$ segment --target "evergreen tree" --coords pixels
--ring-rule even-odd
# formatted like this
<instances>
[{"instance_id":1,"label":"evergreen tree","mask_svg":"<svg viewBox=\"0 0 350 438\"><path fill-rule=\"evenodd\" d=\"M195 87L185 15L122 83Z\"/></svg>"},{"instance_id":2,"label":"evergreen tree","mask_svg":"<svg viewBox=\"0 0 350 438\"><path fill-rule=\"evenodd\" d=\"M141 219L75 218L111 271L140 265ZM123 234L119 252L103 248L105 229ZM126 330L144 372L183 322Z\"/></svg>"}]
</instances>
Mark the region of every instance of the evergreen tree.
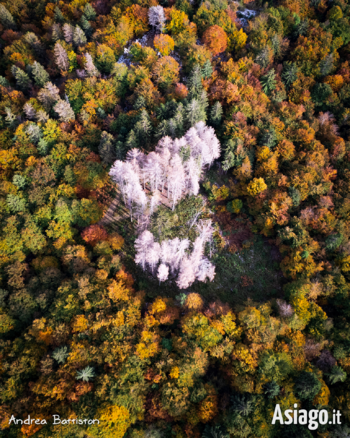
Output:
<instances>
[{"instance_id":1,"label":"evergreen tree","mask_svg":"<svg viewBox=\"0 0 350 438\"><path fill-rule=\"evenodd\" d=\"M200 103L196 99L192 99L186 106L186 119L189 127L193 126L200 121L206 121L206 115L204 110Z\"/></svg>"},{"instance_id":2,"label":"evergreen tree","mask_svg":"<svg viewBox=\"0 0 350 438\"><path fill-rule=\"evenodd\" d=\"M272 399L276 397L280 392L280 386L274 381L272 381L265 384L264 388L264 392L266 396L270 399Z\"/></svg>"},{"instance_id":3,"label":"evergreen tree","mask_svg":"<svg viewBox=\"0 0 350 438\"><path fill-rule=\"evenodd\" d=\"M92 21L90 20L95 20L96 16L96 13L94 9L91 5L90 3L87 3L84 8L84 16L85 16L87 20Z\"/></svg>"},{"instance_id":4,"label":"evergreen tree","mask_svg":"<svg viewBox=\"0 0 350 438\"><path fill-rule=\"evenodd\" d=\"M77 25L76 25L74 30L73 39L74 44L78 47L86 44L87 40L86 36L83 30Z\"/></svg>"},{"instance_id":5,"label":"evergreen tree","mask_svg":"<svg viewBox=\"0 0 350 438\"><path fill-rule=\"evenodd\" d=\"M262 86L263 89L266 94L270 94L272 90L274 90L276 87L276 77L275 70L272 68L266 75L262 76L261 80Z\"/></svg>"},{"instance_id":6,"label":"evergreen tree","mask_svg":"<svg viewBox=\"0 0 350 438\"><path fill-rule=\"evenodd\" d=\"M85 16L86 15L82 15L80 22L80 27L84 30L85 34L87 37L91 37L92 33L93 33L93 29L90 23Z\"/></svg>"},{"instance_id":7,"label":"evergreen tree","mask_svg":"<svg viewBox=\"0 0 350 438\"><path fill-rule=\"evenodd\" d=\"M5 28L6 29L11 29L15 30L16 28L16 24L14 19L12 15L3 4L0 4L0 21Z\"/></svg>"},{"instance_id":8,"label":"evergreen tree","mask_svg":"<svg viewBox=\"0 0 350 438\"><path fill-rule=\"evenodd\" d=\"M62 26L58 23L54 23L52 26L52 39L55 43L56 42L61 39L63 39L63 33L61 27Z\"/></svg>"},{"instance_id":9,"label":"evergreen tree","mask_svg":"<svg viewBox=\"0 0 350 438\"><path fill-rule=\"evenodd\" d=\"M49 75L46 71L43 66L36 61L34 61L31 72L35 82L39 87L43 87L50 79Z\"/></svg>"},{"instance_id":10,"label":"evergreen tree","mask_svg":"<svg viewBox=\"0 0 350 438\"><path fill-rule=\"evenodd\" d=\"M284 63L284 67L282 75L282 79L286 86L289 87L295 82L297 78L298 68L295 62L287 61Z\"/></svg>"},{"instance_id":11,"label":"evergreen tree","mask_svg":"<svg viewBox=\"0 0 350 438\"><path fill-rule=\"evenodd\" d=\"M77 376L76 379L78 380L80 379L84 381L85 382L89 382L93 377L94 379L95 375L93 367L89 367L89 366L82 370L77 372Z\"/></svg>"},{"instance_id":12,"label":"evergreen tree","mask_svg":"<svg viewBox=\"0 0 350 438\"><path fill-rule=\"evenodd\" d=\"M160 139L168 135L169 130L168 127L168 121L166 120L162 120L157 127L156 131L155 136L157 139Z\"/></svg>"},{"instance_id":13,"label":"evergreen tree","mask_svg":"<svg viewBox=\"0 0 350 438\"><path fill-rule=\"evenodd\" d=\"M14 76L16 80L17 85L20 90L25 91L32 85L31 81L27 73L26 73L21 69L14 65L11 67L11 71Z\"/></svg>"},{"instance_id":14,"label":"evergreen tree","mask_svg":"<svg viewBox=\"0 0 350 438\"><path fill-rule=\"evenodd\" d=\"M313 400L314 398L319 392L322 386L316 375L312 372L302 371L296 379L295 382L295 392L297 396L300 400Z\"/></svg>"},{"instance_id":15,"label":"evergreen tree","mask_svg":"<svg viewBox=\"0 0 350 438\"><path fill-rule=\"evenodd\" d=\"M223 427L219 425L212 426L206 425L206 426L202 435L202 438L230 438L230 435L227 433L223 431Z\"/></svg>"},{"instance_id":16,"label":"evergreen tree","mask_svg":"<svg viewBox=\"0 0 350 438\"><path fill-rule=\"evenodd\" d=\"M319 67L321 76L326 76L330 74L334 67L333 60L334 60L334 56L332 52L331 54L328 54L320 63Z\"/></svg>"},{"instance_id":17,"label":"evergreen tree","mask_svg":"<svg viewBox=\"0 0 350 438\"><path fill-rule=\"evenodd\" d=\"M220 126L223 112L221 103L218 100L212 107L210 113L210 124L216 128Z\"/></svg>"},{"instance_id":18,"label":"evergreen tree","mask_svg":"<svg viewBox=\"0 0 350 438\"><path fill-rule=\"evenodd\" d=\"M347 377L347 373L339 366L333 366L329 374L328 375L329 380L332 385L335 384L339 382L345 382L345 381Z\"/></svg>"},{"instance_id":19,"label":"evergreen tree","mask_svg":"<svg viewBox=\"0 0 350 438\"><path fill-rule=\"evenodd\" d=\"M69 103L69 102L63 100L59 100L53 108L55 112L59 114L59 117L60 121L64 122L68 122L72 120L75 120L75 116L74 112Z\"/></svg>"},{"instance_id":20,"label":"evergreen tree","mask_svg":"<svg viewBox=\"0 0 350 438\"><path fill-rule=\"evenodd\" d=\"M37 55L40 59L44 59L45 55L45 49L44 47L37 36L32 32L28 32L25 36L24 39L29 46L34 50L36 57Z\"/></svg>"},{"instance_id":21,"label":"evergreen tree","mask_svg":"<svg viewBox=\"0 0 350 438\"><path fill-rule=\"evenodd\" d=\"M125 143L126 149L129 150L133 148L138 148L139 144L138 138L134 130L131 130L128 135Z\"/></svg>"},{"instance_id":22,"label":"evergreen tree","mask_svg":"<svg viewBox=\"0 0 350 438\"><path fill-rule=\"evenodd\" d=\"M99 150L99 154L101 158L103 163L107 165L111 164L115 160L116 156L115 152L114 139L113 135L110 134L105 131L103 131L98 149Z\"/></svg>"},{"instance_id":23,"label":"evergreen tree","mask_svg":"<svg viewBox=\"0 0 350 438\"><path fill-rule=\"evenodd\" d=\"M148 142L152 132L152 126L148 112L144 109L143 109L135 126L135 132L139 139L139 142L141 145L144 141Z\"/></svg>"},{"instance_id":24,"label":"evergreen tree","mask_svg":"<svg viewBox=\"0 0 350 438\"><path fill-rule=\"evenodd\" d=\"M58 7L57 5L54 10L54 18L56 22L63 24L65 21L65 19L62 12L61 11Z\"/></svg>"},{"instance_id":25,"label":"evergreen tree","mask_svg":"<svg viewBox=\"0 0 350 438\"><path fill-rule=\"evenodd\" d=\"M202 68L202 76L204 79L208 78L212 75L213 71L213 69L210 61L208 59Z\"/></svg>"},{"instance_id":26,"label":"evergreen tree","mask_svg":"<svg viewBox=\"0 0 350 438\"><path fill-rule=\"evenodd\" d=\"M182 103L180 101L177 106L176 111L173 117L174 122L175 120L176 126L176 137L182 137L184 133L185 128L184 125L185 113L185 109Z\"/></svg>"},{"instance_id":27,"label":"evergreen tree","mask_svg":"<svg viewBox=\"0 0 350 438\"><path fill-rule=\"evenodd\" d=\"M142 96L138 96L133 105L133 108L136 110L143 109L141 108L146 108L146 102L144 97ZM163 103L162 105L164 106Z\"/></svg>"},{"instance_id":28,"label":"evergreen tree","mask_svg":"<svg viewBox=\"0 0 350 438\"><path fill-rule=\"evenodd\" d=\"M1 76L0 77L0 86L7 87L10 85L8 81L5 77Z\"/></svg>"},{"instance_id":29,"label":"evergreen tree","mask_svg":"<svg viewBox=\"0 0 350 438\"><path fill-rule=\"evenodd\" d=\"M199 64L196 64L191 73L188 82L188 91L189 89L188 98L189 100L199 98L203 90L202 79L202 72L201 68Z\"/></svg>"},{"instance_id":30,"label":"evergreen tree","mask_svg":"<svg viewBox=\"0 0 350 438\"><path fill-rule=\"evenodd\" d=\"M69 355L68 348L67 346L63 346L63 347L56 348L52 354L52 357L56 360L58 364L64 364L66 361Z\"/></svg>"}]
</instances>

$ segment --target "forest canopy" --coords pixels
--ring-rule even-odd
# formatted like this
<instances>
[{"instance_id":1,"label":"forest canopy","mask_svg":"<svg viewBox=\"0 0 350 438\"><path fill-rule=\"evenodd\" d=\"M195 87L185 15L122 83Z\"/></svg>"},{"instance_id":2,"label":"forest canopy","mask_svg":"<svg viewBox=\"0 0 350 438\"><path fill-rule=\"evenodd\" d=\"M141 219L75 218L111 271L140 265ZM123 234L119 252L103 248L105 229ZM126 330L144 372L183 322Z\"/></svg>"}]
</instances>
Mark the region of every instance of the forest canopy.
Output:
<instances>
[{"instance_id":1,"label":"forest canopy","mask_svg":"<svg viewBox=\"0 0 350 438\"><path fill-rule=\"evenodd\" d=\"M350 437L350 184L350 5L348 0L204 0L104 0L0 1L0 438L85 438L312 438ZM306 426L271 424L276 403L285 409L320 409L341 411L342 425L320 424L316 432ZM53 424L53 414L65 419L98 419L100 424ZM13 424L11 417L45 419L47 424Z\"/></svg>"}]
</instances>

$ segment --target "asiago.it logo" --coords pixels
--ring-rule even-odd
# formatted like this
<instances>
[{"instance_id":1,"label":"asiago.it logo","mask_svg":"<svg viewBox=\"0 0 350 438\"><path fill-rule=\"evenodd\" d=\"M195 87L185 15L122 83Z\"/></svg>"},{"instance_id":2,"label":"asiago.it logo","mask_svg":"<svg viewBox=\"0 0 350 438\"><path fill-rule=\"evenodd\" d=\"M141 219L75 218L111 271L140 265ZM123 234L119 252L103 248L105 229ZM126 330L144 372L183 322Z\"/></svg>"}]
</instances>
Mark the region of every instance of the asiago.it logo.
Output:
<instances>
[{"instance_id":1,"label":"asiago.it logo","mask_svg":"<svg viewBox=\"0 0 350 438\"><path fill-rule=\"evenodd\" d=\"M273 417L272 424L276 424L278 422L283 425L299 424L300 425L307 425L309 430L315 430L318 428L319 424L323 425L327 424L334 425L340 425L341 423L340 419L341 415L340 410L333 410L333 413L331 415L326 409L319 410L315 409L309 410L301 409L297 409L298 405L294 403L294 409L285 410L283 415L279 404L277 404L275 408Z\"/></svg>"}]
</instances>

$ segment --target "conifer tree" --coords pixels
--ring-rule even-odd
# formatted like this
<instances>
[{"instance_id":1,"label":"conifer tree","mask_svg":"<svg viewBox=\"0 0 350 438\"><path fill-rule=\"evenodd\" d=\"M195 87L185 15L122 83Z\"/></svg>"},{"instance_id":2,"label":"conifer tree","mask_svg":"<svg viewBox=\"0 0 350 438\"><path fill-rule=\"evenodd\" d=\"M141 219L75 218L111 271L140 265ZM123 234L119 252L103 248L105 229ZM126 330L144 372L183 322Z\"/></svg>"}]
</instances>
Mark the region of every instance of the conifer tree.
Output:
<instances>
[{"instance_id":1,"label":"conifer tree","mask_svg":"<svg viewBox=\"0 0 350 438\"><path fill-rule=\"evenodd\" d=\"M36 85L40 87L43 87L50 79L49 75L46 71L43 66L36 61L35 60L32 66L32 72L31 70Z\"/></svg>"},{"instance_id":2,"label":"conifer tree","mask_svg":"<svg viewBox=\"0 0 350 438\"><path fill-rule=\"evenodd\" d=\"M63 32L65 41L69 44L73 43L74 30L75 30L73 26L67 23L66 22L63 26Z\"/></svg>"},{"instance_id":3,"label":"conifer tree","mask_svg":"<svg viewBox=\"0 0 350 438\"><path fill-rule=\"evenodd\" d=\"M26 102L26 103L23 108L24 112L25 112L26 116L29 120L35 120L36 116L36 112L34 108L30 103Z\"/></svg>"},{"instance_id":4,"label":"conifer tree","mask_svg":"<svg viewBox=\"0 0 350 438\"><path fill-rule=\"evenodd\" d=\"M202 76L204 79L208 78L212 75L213 71L213 69L210 61L208 60L207 60L202 68Z\"/></svg>"},{"instance_id":5,"label":"conifer tree","mask_svg":"<svg viewBox=\"0 0 350 438\"><path fill-rule=\"evenodd\" d=\"M93 7L92 7L90 3L86 3L84 9L84 16L85 16L87 20L92 21L90 20L95 20L96 16L96 12Z\"/></svg>"},{"instance_id":6,"label":"conifer tree","mask_svg":"<svg viewBox=\"0 0 350 438\"><path fill-rule=\"evenodd\" d=\"M294 62L286 61L284 64L284 69L282 75L282 79L288 88L289 87L290 87L297 78L298 68L296 64Z\"/></svg>"},{"instance_id":7,"label":"conifer tree","mask_svg":"<svg viewBox=\"0 0 350 438\"><path fill-rule=\"evenodd\" d=\"M204 110L199 101L195 99L192 99L186 106L186 117L188 124L188 126L193 126L200 121L206 121L206 115Z\"/></svg>"},{"instance_id":8,"label":"conifer tree","mask_svg":"<svg viewBox=\"0 0 350 438\"><path fill-rule=\"evenodd\" d=\"M216 128L221 124L222 116L223 112L221 103L218 100L212 107L210 113L210 124Z\"/></svg>"},{"instance_id":9,"label":"conifer tree","mask_svg":"<svg viewBox=\"0 0 350 438\"><path fill-rule=\"evenodd\" d=\"M54 50L55 57L55 61L57 65L60 69L64 71L68 71L69 67L69 61L68 56L66 50L62 47L60 43L56 42Z\"/></svg>"},{"instance_id":10,"label":"conifer tree","mask_svg":"<svg viewBox=\"0 0 350 438\"><path fill-rule=\"evenodd\" d=\"M16 80L17 85L20 90L25 91L32 85L31 81L27 73L26 73L21 69L14 65L11 67L11 71L14 76Z\"/></svg>"},{"instance_id":11,"label":"conifer tree","mask_svg":"<svg viewBox=\"0 0 350 438\"><path fill-rule=\"evenodd\" d=\"M103 163L107 165L112 163L115 159L116 157L114 143L114 137L110 134L103 130L99 146L99 155L101 156Z\"/></svg>"},{"instance_id":12,"label":"conifer tree","mask_svg":"<svg viewBox=\"0 0 350 438\"><path fill-rule=\"evenodd\" d=\"M76 25L74 30L73 37L73 41L76 47L82 46L86 44L87 40L86 36L83 30L77 25Z\"/></svg>"},{"instance_id":13,"label":"conifer tree","mask_svg":"<svg viewBox=\"0 0 350 438\"><path fill-rule=\"evenodd\" d=\"M58 101L60 98L59 94L59 90L55 85L50 82L47 82L44 87L45 88L42 88L38 94L38 99L43 105L46 110L46 111L50 111L54 103Z\"/></svg>"},{"instance_id":14,"label":"conifer tree","mask_svg":"<svg viewBox=\"0 0 350 438\"><path fill-rule=\"evenodd\" d=\"M40 41L38 37L32 32L28 32L25 36L24 38L25 40L34 51L36 56L37 56L41 59L44 59L45 55L45 49L43 45Z\"/></svg>"},{"instance_id":15,"label":"conifer tree","mask_svg":"<svg viewBox=\"0 0 350 438\"><path fill-rule=\"evenodd\" d=\"M140 144L145 141L148 142L149 139L152 131L152 125L148 113L144 108L141 112L139 119L135 126L135 132L139 139Z\"/></svg>"},{"instance_id":16,"label":"conifer tree","mask_svg":"<svg viewBox=\"0 0 350 438\"><path fill-rule=\"evenodd\" d=\"M60 121L64 122L68 122L72 120L75 120L75 116L74 112L69 103L69 102L63 100L59 100L53 108L56 113L58 113Z\"/></svg>"},{"instance_id":17,"label":"conifer tree","mask_svg":"<svg viewBox=\"0 0 350 438\"><path fill-rule=\"evenodd\" d=\"M199 64L196 64L192 71L188 81L188 91L189 89L188 99L198 99L200 96L203 90L202 79L202 70Z\"/></svg>"},{"instance_id":18,"label":"conifer tree","mask_svg":"<svg viewBox=\"0 0 350 438\"><path fill-rule=\"evenodd\" d=\"M56 42L61 39L63 39L63 33L61 27L62 26L58 23L54 23L52 26L52 39L55 43Z\"/></svg>"},{"instance_id":19,"label":"conifer tree","mask_svg":"<svg viewBox=\"0 0 350 438\"><path fill-rule=\"evenodd\" d=\"M65 21L65 19L62 12L61 11L57 5L54 10L54 18L56 22L63 24Z\"/></svg>"},{"instance_id":20,"label":"conifer tree","mask_svg":"<svg viewBox=\"0 0 350 438\"><path fill-rule=\"evenodd\" d=\"M3 4L0 4L0 21L5 28L7 29L11 29L15 30L16 28L16 24L14 19L12 15Z\"/></svg>"},{"instance_id":21,"label":"conifer tree","mask_svg":"<svg viewBox=\"0 0 350 438\"><path fill-rule=\"evenodd\" d=\"M89 53L85 53L84 55L85 59L85 69L89 77L93 77L94 76L96 77L100 75L99 71L98 70L95 66L92 59L91 55Z\"/></svg>"}]
</instances>

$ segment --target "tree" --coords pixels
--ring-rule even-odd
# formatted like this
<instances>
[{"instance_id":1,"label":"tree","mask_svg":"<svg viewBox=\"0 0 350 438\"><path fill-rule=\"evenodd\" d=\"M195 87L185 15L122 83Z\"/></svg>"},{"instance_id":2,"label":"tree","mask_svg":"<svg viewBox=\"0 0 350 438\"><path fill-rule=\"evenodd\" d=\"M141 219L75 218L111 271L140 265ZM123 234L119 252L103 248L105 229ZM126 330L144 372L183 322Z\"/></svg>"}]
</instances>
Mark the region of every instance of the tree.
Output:
<instances>
[{"instance_id":1,"label":"tree","mask_svg":"<svg viewBox=\"0 0 350 438\"><path fill-rule=\"evenodd\" d=\"M210 124L214 126L216 128L221 124L222 116L223 112L221 103L218 101L212 106L210 114Z\"/></svg>"},{"instance_id":2,"label":"tree","mask_svg":"<svg viewBox=\"0 0 350 438\"><path fill-rule=\"evenodd\" d=\"M270 94L276 87L276 79L275 70L272 68L266 75L262 76L261 80L262 86L263 89L266 94Z\"/></svg>"},{"instance_id":3,"label":"tree","mask_svg":"<svg viewBox=\"0 0 350 438\"><path fill-rule=\"evenodd\" d=\"M35 60L32 66L32 74L34 78L36 85L40 87L44 87L47 82L49 82L50 78L48 73L46 71L43 66L36 61Z\"/></svg>"},{"instance_id":4,"label":"tree","mask_svg":"<svg viewBox=\"0 0 350 438\"><path fill-rule=\"evenodd\" d=\"M8 10L3 4L0 4L0 20L3 26L7 29L16 29L16 24L14 19L12 15Z\"/></svg>"},{"instance_id":5,"label":"tree","mask_svg":"<svg viewBox=\"0 0 350 438\"><path fill-rule=\"evenodd\" d=\"M169 272L169 268L163 263L159 265L158 270L157 276L160 282L166 281L168 278Z\"/></svg>"},{"instance_id":6,"label":"tree","mask_svg":"<svg viewBox=\"0 0 350 438\"><path fill-rule=\"evenodd\" d=\"M89 366L87 366L87 367L80 371L77 371L77 374L76 379L79 380L83 380L84 382L88 382L95 377L94 368Z\"/></svg>"},{"instance_id":7,"label":"tree","mask_svg":"<svg viewBox=\"0 0 350 438\"><path fill-rule=\"evenodd\" d=\"M14 65L13 65L11 69L11 71L16 80L17 84L17 85L21 90L26 91L31 85L31 81L27 73L26 73L21 69Z\"/></svg>"},{"instance_id":8,"label":"tree","mask_svg":"<svg viewBox=\"0 0 350 438\"><path fill-rule=\"evenodd\" d=\"M159 6L152 6L150 7L148 12L149 24L157 30L157 31L162 32L164 28L164 24L166 20L163 7L158 5Z\"/></svg>"},{"instance_id":9,"label":"tree","mask_svg":"<svg viewBox=\"0 0 350 438\"><path fill-rule=\"evenodd\" d=\"M333 385L334 384L339 382L343 382L346 380L347 374L341 367L337 366L333 366L328 376L331 384Z\"/></svg>"},{"instance_id":10,"label":"tree","mask_svg":"<svg viewBox=\"0 0 350 438\"><path fill-rule=\"evenodd\" d=\"M284 67L282 75L282 79L286 85L288 87L289 87L297 80L298 68L295 62L286 61L284 64Z\"/></svg>"},{"instance_id":11,"label":"tree","mask_svg":"<svg viewBox=\"0 0 350 438\"><path fill-rule=\"evenodd\" d=\"M174 41L169 35L159 34L161 35L156 35L154 39L154 46L157 51L161 53L162 56L168 56L174 49Z\"/></svg>"},{"instance_id":12,"label":"tree","mask_svg":"<svg viewBox=\"0 0 350 438\"><path fill-rule=\"evenodd\" d=\"M83 30L82 30L80 26L76 25L74 30L73 37L73 41L75 45L77 47L85 45L87 43L87 39L85 34Z\"/></svg>"},{"instance_id":13,"label":"tree","mask_svg":"<svg viewBox=\"0 0 350 438\"><path fill-rule=\"evenodd\" d=\"M48 111L50 111L52 107L56 102L60 100L59 91L59 90L55 85L50 82L45 83L45 87L40 90L38 94L38 100L43 104L44 108Z\"/></svg>"},{"instance_id":14,"label":"tree","mask_svg":"<svg viewBox=\"0 0 350 438\"><path fill-rule=\"evenodd\" d=\"M167 88L174 83L178 82L179 78L179 73L180 67L178 63L175 59L170 56L166 56L159 59L154 66L152 73L156 83L162 88Z\"/></svg>"},{"instance_id":15,"label":"tree","mask_svg":"<svg viewBox=\"0 0 350 438\"><path fill-rule=\"evenodd\" d=\"M69 103L69 102L63 100L59 100L53 108L55 112L59 114L60 121L67 122L72 121L70 120L75 120L75 116L74 112Z\"/></svg>"},{"instance_id":16,"label":"tree","mask_svg":"<svg viewBox=\"0 0 350 438\"><path fill-rule=\"evenodd\" d=\"M98 77L100 74L94 64L91 56L89 53L85 53L84 55L85 61L85 69L89 77Z\"/></svg>"},{"instance_id":17,"label":"tree","mask_svg":"<svg viewBox=\"0 0 350 438\"><path fill-rule=\"evenodd\" d=\"M94 224L84 229L81 235L84 241L93 246L97 244L102 241L106 241L108 239L108 235L106 231L103 226L96 224Z\"/></svg>"},{"instance_id":18,"label":"tree","mask_svg":"<svg viewBox=\"0 0 350 438\"><path fill-rule=\"evenodd\" d=\"M322 385L314 373L305 371L302 371L296 379L295 382L295 392L297 396L300 400L313 400L315 396L319 393Z\"/></svg>"},{"instance_id":19,"label":"tree","mask_svg":"<svg viewBox=\"0 0 350 438\"><path fill-rule=\"evenodd\" d=\"M24 38L25 40L30 46L34 51L34 52L39 58L44 59L45 55L45 49L43 45L40 41L38 37L33 32L29 32L27 33L26 33Z\"/></svg>"},{"instance_id":20,"label":"tree","mask_svg":"<svg viewBox=\"0 0 350 438\"><path fill-rule=\"evenodd\" d=\"M202 435L202 438L229 438L229 434L228 434L223 431L223 427L219 425L213 426L206 425L206 426Z\"/></svg>"},{"instance_id":21,"label":"tree","mask_svg":"<svg viewBox=\"0 0 350 438\"><path fill-rule=\"evenodd\" d=\"M110 134L105 131L103 131L101 137L100 143L98 147L100 156L101 156L103 163L107 165L112 163L114 160L116 156L116 154L113 135Z\"/></svg>"},{"instance_id":22,"label":"tree","mask_svg":"<svg viewBox=\"0 0 350 438\"><path fill-rule=\"evenodd\" d=\"M207 46L214 56L215 56L222 52L226 50L228 41L226 32L218 25L214 25L209 27L203 34L203 43Z\"/></svg>"},{"instance_id":23,"label":"tree","mask_svg":"<svg viewBox=\"0 0 350 438\"><path fill-rule=\"evenodd\" d=\"M269 381L266 385L265 383L264 389L265 395L270 399L277 397L280 392L280 387L274 380L270 382Z\"/></svg>"},{"instance_id":24,"label":"tree","mask_svg":"<svg viewBox=\"0 0 350 438\"><path fill-rule=\"evenodd\" d=\"M55 60L56 63L59 68L64 71L68 71L69 67L69 61L68 56L66 50L62 47L60 43L56 42L54 50Z\"/></svg>"},{"instance_id":25,"label":"tree","mask_svg":"<svg viewBox=\"0 0 350 438\"><path fill-rule=\"evenodd\" d=\"M74 27L68 23L65 23L63 26L63 32L66 43L71 44L73 43Z\"/></svg>"},{"instance_id":26,"label":"tree","mask_svg":"<svg viewBox=\"0 0 350 438\"><path fill-rule=\"evenodd\" d=\"M263 178L255 178L248 184L247 189L247 191L250 196L255 196L267 189L267 186Z\"/></svg>"},{"instance_id":27,"label":"tree","mask_svg":"<svg viewBox=\"0 0 350 438\"><path fill-rule=\"evenodd\" d=\"M52 354L52 357L56 360L58 364L62 364L65 363L69 355L67 346L63 346L56 349L55 350Z\"/></svg>"}]
</instances>

